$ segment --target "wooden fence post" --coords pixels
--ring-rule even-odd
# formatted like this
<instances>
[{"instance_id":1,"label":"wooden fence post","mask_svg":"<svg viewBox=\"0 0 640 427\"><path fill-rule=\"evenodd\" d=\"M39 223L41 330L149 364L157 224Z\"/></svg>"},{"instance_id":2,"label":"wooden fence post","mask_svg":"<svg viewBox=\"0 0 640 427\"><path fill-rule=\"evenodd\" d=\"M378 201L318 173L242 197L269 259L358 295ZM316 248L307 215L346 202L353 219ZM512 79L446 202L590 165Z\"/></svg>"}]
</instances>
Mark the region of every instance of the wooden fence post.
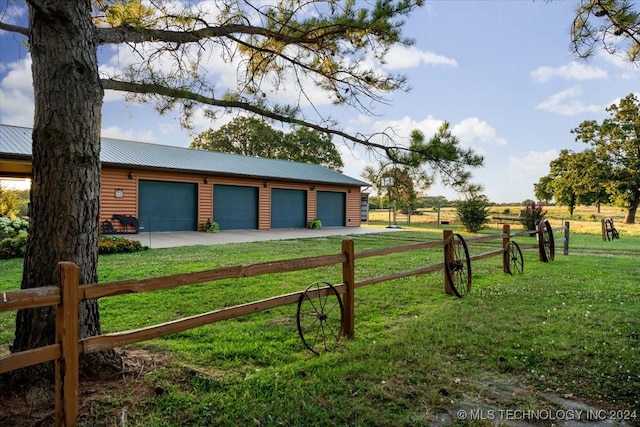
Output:
<instances>
[{"instance_id":1,"label":"wooden fence post","mask_svg":"<svg viewBox=\"0 0 640 427\"><path fill-rule=\"evenodd\" d=\"M355 259L354 240L342 240L342 249L343 253L346 257L342 271L343 281L346 285L347 290L344 296L344 334L348 336L354 336L355 318L355 306L354 302L355 298Z\"/></svg>"},{"instance_id":2,"label":"wooden fence post","mask_svg":"<svg viewBox=\"0 0 640 427\"><path fill-rule=\"evenodd\" d=\"M61 301L56 310L56 342L61 345L61 358L55 360L55 406L56 416L55 425L68 427L76 425L79 405L79 326L79 269L73 262L62 262L58 264L59 282L61 289Z\"/></svg>"},{"instance_id":3,"label":"wooden fence post","mask_svg":"<svg viewBox=\"0 0 640 427\"><path fill-rule=\"evenodd\" d=\"M537 236L538 249L539 259L540 263L545 261L544 237L544 222L545 221L541 220L538 225L537 230L536 236Z\"/></svg>"},{"instance_id":4,"label":"wooden fence post","mask_svg":"<svg viewBox=\"0 0 640 427\"><path fill-rule=\"evenodd\" d=\"M570 228L570 223L569 221L565 221L564 238L564 243L563 254L568 256L569 252L569 248Z\"/></svg>"},{"instance_id":5,"label":"wooden fence post","mask_svg":"<svg viewBox=\"0 0 640 427\"><path fill-rule=\"evenodd\" d=\"M443 239L444 259L445 264L453 261L454 255L454 247L446 248L444 242L446 242L449 237L453 234L453 230L443 230ZM446 273L446 266L443 270L445 285L445 293L450 295L454 295L453 289L448 276Z\"/></svg>"},{"instance_id":6,"label":"wooden fence post","mask_svg":"<svg viewBox=\"0 0 640 427\"><path fill-rule=\"evenodd\" d=\"M601 219L601 231L602 239L603 241L607 241L606 230L605 219Z\"/></svg>"},{"instance_id":7,"label":"wooden fence post","mask_svg":"<svg viewBox=\"0 0 640 427\"><path fill-rule=\"evenodd\" d=\"M510 224L503 224L503 229L502 231L504 235L502 241L504 251L503 256L503 273L510 273Z\"/></svg>"}]
</instances>

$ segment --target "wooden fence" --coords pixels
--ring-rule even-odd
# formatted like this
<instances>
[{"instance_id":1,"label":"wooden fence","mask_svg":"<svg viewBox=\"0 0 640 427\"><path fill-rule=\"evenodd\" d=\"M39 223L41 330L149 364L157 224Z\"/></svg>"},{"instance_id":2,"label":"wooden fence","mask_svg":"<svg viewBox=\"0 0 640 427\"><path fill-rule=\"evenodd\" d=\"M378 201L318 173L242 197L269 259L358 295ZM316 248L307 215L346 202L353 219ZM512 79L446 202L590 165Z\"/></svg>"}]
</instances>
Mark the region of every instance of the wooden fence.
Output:
<instances>
[{"instance_id":1,"label":"wooden fence","mask_svg":"<svg viewBox=\"0 0 640 427\"><path fill-rule=\"evenodd\" d=\"M48 306L56 306L55 344L11 354L0 359L0 374L50 361L55 361L55 409L57 426L73 426L77 420L79 405L79 354L91 353L123 346L172 334L212 323L298 302L304 291L286 294L221 309L144 328L77 339L79 335L78 309L80 300L115 296L124 294L157 291L182 286L233 278L239 278L304 270L342 263L342 283L333 286L343 296L344 308L342 327L345 335L353 335L355 322L354 301L356 288L391 280L430 273L444 269L450 255L445 252L443 262L406 271L395 272L356 281L355 272L355 260L438 247L442 246L452 231L446 229L441 240L355 252L354 241L343 239L341 253L231 267L145 279L138 279L96 284L79 284L79 268L71 262L59 262L59 287L49 286L1 293L0 311L18 310ZM516 236L538 234L538 244L520 246L524 249L538 248L542 259L543 248L542 227L537 231L510 234L510 225L504 224L502 233L470 238L465 241L473 243L502 239L501 248L470 257L469 262L499 255L503 255L503 270L508 272L508 251L510 239ZM563 231L564 255L568 254L569 226L568 222L552 231ZM450 284L445 274L445 292L451 293ZM329 293L327 288L319 290L323 296Z\"/></svg>"}]
</instances>

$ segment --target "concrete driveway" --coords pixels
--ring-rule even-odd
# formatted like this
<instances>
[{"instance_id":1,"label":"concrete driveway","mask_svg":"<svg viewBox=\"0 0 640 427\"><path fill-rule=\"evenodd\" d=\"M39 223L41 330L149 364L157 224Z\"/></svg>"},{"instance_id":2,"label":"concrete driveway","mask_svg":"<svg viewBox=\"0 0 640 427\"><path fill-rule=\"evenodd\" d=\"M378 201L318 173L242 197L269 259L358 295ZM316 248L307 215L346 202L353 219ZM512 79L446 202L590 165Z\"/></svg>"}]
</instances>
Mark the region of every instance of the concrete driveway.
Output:
<instances>
[{"instance_id":1,"label":"concrete driveway","mask_svg":"<svg viewBox=\"0 0 640 427\"><path fill-rule=\"evenodd\" d=\"M390 228L370 226L365 225L360 227L333 227L318 229L282 229L260 230L239 230L221 231L217 233L193 232L163 232L141 233L134 235L124 235L123 237L140 241L143 245L153 248L162 248L199 245L208 245L276 240L286 240L332 236L345 236L400 231L396 228Z\"/></svg>"}]
</instances>

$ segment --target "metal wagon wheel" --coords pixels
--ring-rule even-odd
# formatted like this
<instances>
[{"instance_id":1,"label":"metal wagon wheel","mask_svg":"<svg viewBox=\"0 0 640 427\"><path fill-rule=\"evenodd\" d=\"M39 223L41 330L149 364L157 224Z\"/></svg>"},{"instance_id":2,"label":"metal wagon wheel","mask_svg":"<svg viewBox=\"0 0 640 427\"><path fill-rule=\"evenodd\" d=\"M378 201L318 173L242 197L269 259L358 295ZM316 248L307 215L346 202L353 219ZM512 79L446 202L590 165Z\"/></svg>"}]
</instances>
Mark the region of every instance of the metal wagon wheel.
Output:
<instances>
[{"instance_id":1,"label":"metal wagon wheel","mask_svg":"<svg viewBox=\"0 0 640 427\"><path fill-rule=\"evenodd\" d=\"M336 346L343 334L343 317L344 313L342 301L340 295L332 284L325 282L314 282L299 296L297 314L297 326L299 335L306 347L314 353L318 354L324 351L330 351Z\"/></svg>"},{"instance_id":2,"label":"metal wagon wheel","mask_svg":"<svg viewBox=\"0 0 640 427\"><path fill-rule=\"evenodd\" d=\"M606 236L608 241L611 241L613 237L613 224L611 220L609 219L605 219L605 226Z\"/></svg>"},{"instance_id":3,"label":"metal wagon wheel","mask_svg":"<svg viewBox=\"0 0 640 427\"><path fill-rule=\"evenodd\" d=\"M444 246L445 254L445 273L455 295L460 298L470 293L472 280L471 270L471 266L468 249L466 243L461 235L457 234L452 234L447 239ZM446 257L448 253L451 257Z\"/></svg>"},{"instance_id":4,"label":"metal wagon wheel","mask_svg":"<svg viewBox=\"0 0 640 427\"><path fill-rule=\"evenodd\" d=\"M617 230L614 225L613 220L609 219L605 219L605 227L607 240L610 241L615 239L619 239L619 234Z\"/></svg>"},{"instance_id":5,"label":"metal wagon wheel","mask_svg":"<svg viewBox=\"0 0 640 427\"><path fill-rule=\"evenodd\" d=\"M514 273L522 274L524 270L524 261L523 257L522 252L518 244L514 241L510 241L509 246L509 273L513 275Z\"/></svg>"},{"instance_id":6,"label":"metal wagon wheel","mask_svg":"<svg viewBox=\"0 0 640 427\"><path fill-rule=\"evenodd\" d=\"M553 235L553 231L551 225L547 219L539 223L540 248L540 254L543 262L549 262L554 260L555 256L555 243Z\"/></svg>"}]
</instances>

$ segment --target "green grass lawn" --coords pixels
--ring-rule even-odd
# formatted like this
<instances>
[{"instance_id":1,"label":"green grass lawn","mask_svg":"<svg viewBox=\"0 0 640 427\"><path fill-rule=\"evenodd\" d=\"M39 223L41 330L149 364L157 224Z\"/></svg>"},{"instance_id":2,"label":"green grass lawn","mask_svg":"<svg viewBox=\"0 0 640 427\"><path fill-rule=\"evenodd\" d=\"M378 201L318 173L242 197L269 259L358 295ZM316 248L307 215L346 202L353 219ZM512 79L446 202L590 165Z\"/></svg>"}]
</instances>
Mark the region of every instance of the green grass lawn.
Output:
<instances>
[{"instance_id":1,"label":"green grass lawn","mask_svg":"<svg viewBox=\"0 0 640 427\"><path fill-rule=\"evenodd\" d=\"M355 425L404 426L431 425L439 414L453 413L458 407L533 410L549 407L548 394L584 401L601 408L634 411L640 406L640 238L627 238L604 243L598 235L572 234L569 257L557 251L554 263L540 263L534 250L525 251L525 274L514 277L503 273L500 256L473 263L473 292L463 300L443 294L443 272L359 288L356 292L355 337L342 339L336 351L316 356L307 351L296 334L295 304L218 323L132 346L149 352L170 355L170 361L143 375L133 376L149 392L141 395L132 393L125 380L106 397L84 406L81 419L83 425L116 425L127 407L127 426L238 425ZM100 301L103 331L110 332L131 329L302 289L315 280L341 282L341 266L306 271L208 283L153 293L105 298ZM101 256L99 268L100 281L151 277L227 266L340 252L341 237L151 250L134 254ZM428 250L357 260L356 280L442 262L442 250ZM442 238L440 229L354 236L356 251ZM0 261L0 291L19 288L21 260ZM12 343L14 313L0 313L0 346ZM501 245L498 241L469 246L472 255ZM518 244L535 243L534 238L518 237Z\"/></svg>"}]
</instances>

